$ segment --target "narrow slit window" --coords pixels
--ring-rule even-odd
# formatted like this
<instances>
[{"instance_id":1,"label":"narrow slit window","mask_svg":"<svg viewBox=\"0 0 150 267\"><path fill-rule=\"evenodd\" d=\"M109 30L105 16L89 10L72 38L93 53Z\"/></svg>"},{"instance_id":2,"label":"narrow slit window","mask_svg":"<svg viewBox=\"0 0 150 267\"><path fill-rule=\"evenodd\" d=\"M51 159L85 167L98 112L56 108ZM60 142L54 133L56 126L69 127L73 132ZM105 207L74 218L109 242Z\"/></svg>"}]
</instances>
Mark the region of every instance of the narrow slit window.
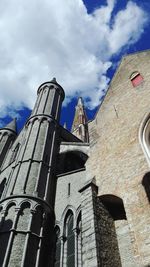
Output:
<instances>
[{"instance_id":1,"label":"narrow slit window","mask_svg":"<svg viewBox=\"0 0 150 267\"><path fill-rule=\"evenodd\" d=\"M70 188L70 183L68 183L68 196L70 196L70 192L71 186Z\"/></svg>"}]
</instances>

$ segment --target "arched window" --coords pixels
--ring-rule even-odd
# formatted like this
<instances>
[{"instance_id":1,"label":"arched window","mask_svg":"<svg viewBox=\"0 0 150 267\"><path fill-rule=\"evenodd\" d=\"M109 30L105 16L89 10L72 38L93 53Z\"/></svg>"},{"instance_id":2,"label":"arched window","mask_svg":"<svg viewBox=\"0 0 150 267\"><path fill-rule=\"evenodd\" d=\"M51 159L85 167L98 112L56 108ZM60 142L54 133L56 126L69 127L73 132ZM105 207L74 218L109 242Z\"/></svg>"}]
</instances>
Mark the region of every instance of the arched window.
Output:
<instances>
[{"instance_id":1,"label":"arched window","mask_svg":"<svg viewBox=\"0 0 150 267\"><path fill-rule=\"evenodd\" d=\"M56 248L55 259L55 267L60 267L60 262L61 248L60 232L60 230L59 226L56 226L55 229L56 244Z\"/></svg>"},{"instance_id":2,"label":"arched window","mask_svg":"<svg viewBox=\"0 0 150 267\"><path fill-rule=\"evenodd\" d=\"M0 199L1 197L3 192L6 184L6 178L4 178L1 183L0 186Z\"/></svg>"},{"instance_id":3,"label":"arched window","mask_svg":"<svg viewBox=\"0 0 150 267\"><path fill-rule=\"evenodd\" d=\"M74 222L73 213L70 211L68 211L68 213L66 217L65 224L65 232L66 236L65 249L66 253L65 258L66 258L65 263L66 261L66 267L74 267L75 265L75 237L73 229Z\"/></svg>"},{"instance_id":4,"label":"arched window","mask_svg":"<svg viewBox=\"0 0 150 267\"><path fill-rule=\"evenodd\" d=\"M130 79L133 86L134 87L138 86L139 85L143 82L143 78L139 72L137 71L135 71L131 74Z\"/></svg>"},{"instance_id":5,"label":"arched window","mask_svg":"<svg viewBox=\"0 0 150 267\"><path fill-rule=\"evenodd\" d=\"M147 197L150 203L150 171L149 173L145 174L142 181L142 185L144 186Z\"/></svg>"}]
</instances>

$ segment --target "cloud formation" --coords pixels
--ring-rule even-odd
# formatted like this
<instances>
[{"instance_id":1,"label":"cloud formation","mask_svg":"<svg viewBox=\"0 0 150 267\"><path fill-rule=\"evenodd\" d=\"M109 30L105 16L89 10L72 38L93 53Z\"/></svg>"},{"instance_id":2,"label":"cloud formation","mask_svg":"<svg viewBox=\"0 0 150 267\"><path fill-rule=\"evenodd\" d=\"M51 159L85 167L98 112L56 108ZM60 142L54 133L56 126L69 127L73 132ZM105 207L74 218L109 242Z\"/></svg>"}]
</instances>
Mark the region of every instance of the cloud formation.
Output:
<instances>
[{"instance_id":1,"label":"cloud formation","mask_svg":"<svg viewBox=\"0 0 150 267\"><path fill-rule=\"evenodd\" d=\"M120 11L114 15L115 0L107 0L107 5L96 9L92 14L88 14L85 6L81 0L55 0L51 1L47 0L23 0L17 1L1 0L0 3L0 115L4 116L8 110L16 110L24 106L32 108L35 101L37 88L41 83L50 79L56 76L58 82L64 87L66 94L66 103L73 97L78 95L82 96L86 100L89 107L93 108L98 104L108 85L107 71L112 64L111 57L121 51L121 49L135 43L140 38L148 19L145 11L132 1L128 1L125 9Z\"/></svg>"}]
</instances>

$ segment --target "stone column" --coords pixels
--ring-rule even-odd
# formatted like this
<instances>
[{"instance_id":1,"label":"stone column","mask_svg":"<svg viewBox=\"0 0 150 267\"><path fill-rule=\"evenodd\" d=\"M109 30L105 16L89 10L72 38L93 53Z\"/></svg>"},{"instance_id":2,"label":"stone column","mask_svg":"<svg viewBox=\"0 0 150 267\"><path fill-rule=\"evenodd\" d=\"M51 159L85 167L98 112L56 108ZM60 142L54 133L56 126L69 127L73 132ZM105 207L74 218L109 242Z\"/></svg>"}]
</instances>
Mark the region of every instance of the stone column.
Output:
<instances>
[{"instance_id":1,"label":"stone column","mask_svg":"<svg viewBox=\"0 0 150 267\"><path fill-rule=\"evenodd\" d=\"M64 265L64 243L66 239L64 236L62 236L60 237L61 243L61 247L60 260L60 267L63 267Z\"/></svg>"},{"instance_id":2,"label":"stone column","mask_svg":"<svg viewBox=\"0 0 150 267\"><path fill-rule=\"evenodd\" d=\"M73 229L75 244L75 267L78 267L78 229L76 228Z\"/></svg>"}]
</instances>

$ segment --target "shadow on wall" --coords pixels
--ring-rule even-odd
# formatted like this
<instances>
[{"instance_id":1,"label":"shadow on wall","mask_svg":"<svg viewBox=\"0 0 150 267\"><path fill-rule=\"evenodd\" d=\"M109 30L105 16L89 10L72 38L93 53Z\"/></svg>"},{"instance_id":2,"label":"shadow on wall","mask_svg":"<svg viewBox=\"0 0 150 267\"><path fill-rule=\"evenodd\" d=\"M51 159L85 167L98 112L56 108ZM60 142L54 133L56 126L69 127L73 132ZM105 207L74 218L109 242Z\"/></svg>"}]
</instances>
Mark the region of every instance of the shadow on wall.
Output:
<instances>
[{"instance_id":1,"label":"shadow on wall","mask_svg":"<svg viewBox=\"0 0 150 267\"><path fill-rule=\"evenodd\" d=\"M143 178L142 183L143 186L145 190L147 197L150 203L150 172L148 173L146 173ZM146 266L149 267L150 265Z\"/></svg>"},{"instance_id":2,"label":"shadow on wall","mask_svg":"<svg viewBox=\"0 0 150 267\"><path fill-rule=\"evenodd\" d=\"M57 168L57 175L59 175L74 171L78 171L85 168L85 162L87 161L88 157L87 155L80 151L68 151L70 152L62 153L59 156L59 162Z\"/></svg>"},{"instance_id":3,"label":"shadow on wall","mask_svg":"<svg viewBox=\"0 0 150 267\"><path fill-rule=\"evenodd\" d=\"M125 219L126 221L126 213L124 207L124 205L122 199L114 195L106 194L108 195L105 195L99 196L99 199L103 204L106 208L113 219L114 220L123 220Z\"/></svg>"}]
</instances>

